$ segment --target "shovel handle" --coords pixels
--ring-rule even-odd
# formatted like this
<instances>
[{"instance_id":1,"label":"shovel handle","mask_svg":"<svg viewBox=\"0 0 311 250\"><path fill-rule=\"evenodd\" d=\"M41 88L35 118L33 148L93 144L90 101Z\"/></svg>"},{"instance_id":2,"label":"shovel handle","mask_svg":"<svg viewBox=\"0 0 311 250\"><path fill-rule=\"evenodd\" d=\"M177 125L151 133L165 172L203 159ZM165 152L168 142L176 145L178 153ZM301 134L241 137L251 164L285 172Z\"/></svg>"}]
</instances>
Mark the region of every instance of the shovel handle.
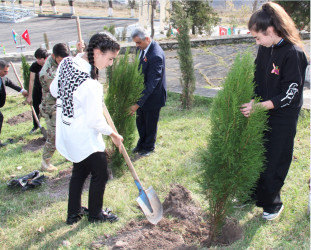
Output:
<instances>
[{"instance_id":1,"label":"shovel handle","mask_svg":"<svg viewBox=\"0 0 311 250\"><path fill-rule=\"evenodd\" d=\"M24 89L23 83L22 82L18 75L14 65L11 61L10 63L12 67L16 77L21 87ZM32 110L32 112L37 123L40 129L42 128L42 127L37 116L35 111L33 107L34 106L31 106Z\"/></svg>"},{"instance_id":2,"label":"shovel handle","mask_svg":"<svg viewBox=\"0 0 311 250\"><path fill-rule=\"evenodd\" d=\"M122 142L121 143L121 152L126 162L133 177L135 181L137 181L142 187L142 184L141 184L138 176L131 161L125 148ZM114 131L114 132L118 133L113 121L105 104L104 102L103 105L103 109L104 115L108 123L112 128Z\"/></svg>"},{"instance_id":3,"label":"shovel handle","mask_svg":"<svg viewBox=\"0 0 311 250\"><path fill-rule=\"evenodd\" d=\"M18 75L14 65L11 61L10 63L12 67L16 77L21 87L24 89L23 83L22 82Z\"/></svg>"},{"instance_id":4,"label":"shovel handle","mask_svg":"<svg viewBox=\"0 0 311 250\"><path fill-rule=\"evenodd\" d=\"M41 124L40 123L36 113L33 106L31 106L32 112L37 124L40 129L42 128Z\"/></svg>"},{"instance_id":5,"label":"shovel handle","mask_svg":"<svg viewBox=\"0 0 311 250\"><path fill-rule=\"evenodd\" d=\"M81 33L80 20L78 15L76 18L77 29L78 37L79 42L82 42L82 34Z\"/></svg>"}]
</instances>

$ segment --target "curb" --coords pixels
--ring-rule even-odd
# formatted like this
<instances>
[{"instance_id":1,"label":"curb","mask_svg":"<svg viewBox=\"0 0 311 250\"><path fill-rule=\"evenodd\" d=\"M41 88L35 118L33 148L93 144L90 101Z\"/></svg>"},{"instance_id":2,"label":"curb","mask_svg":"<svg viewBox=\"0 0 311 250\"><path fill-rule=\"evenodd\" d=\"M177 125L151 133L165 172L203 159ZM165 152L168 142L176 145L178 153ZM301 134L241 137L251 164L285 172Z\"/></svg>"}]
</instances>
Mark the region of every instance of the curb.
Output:
<instances>
[{"instance_id":1,"label":"curb","mask_svg":"<svg viewBox=\"0 0 311 250\"><path fill-rule=\"evenodd\" d=\"M79 16L80 19L95 19L112 20L129 20L136 21L140 20L138 18L134 18L118 17L102 17L84 16ZM57 18L61 18L76 19L77 16L70 13L63 13L62 15L52 14L38 14L38 17L44 17ZM160 21L157 19L153 20L156 21Z\"/></svg>"}]
</instances>

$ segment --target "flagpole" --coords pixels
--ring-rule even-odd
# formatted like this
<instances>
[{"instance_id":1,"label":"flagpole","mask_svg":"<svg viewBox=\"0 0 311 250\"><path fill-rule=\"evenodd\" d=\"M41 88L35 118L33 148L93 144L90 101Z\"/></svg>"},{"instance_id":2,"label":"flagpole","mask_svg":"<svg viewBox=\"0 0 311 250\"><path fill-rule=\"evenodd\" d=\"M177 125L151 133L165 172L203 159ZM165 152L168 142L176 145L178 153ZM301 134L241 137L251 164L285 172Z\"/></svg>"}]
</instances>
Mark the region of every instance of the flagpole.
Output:
<instances>
[{"instance_id":1,"label":"flagpole","mask_svg":"<svg viewBox=\"0 0 311 250\"><path fill-rule=\"evenodd\" d=\"M20 47L21 57L22 55L22 37L20 35Z\"/></svg>"}]
</instances>

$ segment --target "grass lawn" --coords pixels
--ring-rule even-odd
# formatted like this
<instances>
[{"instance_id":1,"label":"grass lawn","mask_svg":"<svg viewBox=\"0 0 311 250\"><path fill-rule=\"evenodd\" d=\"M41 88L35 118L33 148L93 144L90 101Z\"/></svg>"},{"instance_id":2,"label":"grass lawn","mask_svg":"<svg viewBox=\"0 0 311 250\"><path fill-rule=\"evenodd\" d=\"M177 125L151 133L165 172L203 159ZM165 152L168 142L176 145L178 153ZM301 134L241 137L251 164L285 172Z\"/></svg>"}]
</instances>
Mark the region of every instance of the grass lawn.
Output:
<instances>
[{"instance_id":1,"label":"grass lawn","mask_svg":"<svg viewBox=\"0 0 311 250\"><path fill-rule=\"evenodd\" d=\"M16 142L0 149L0 249L91 249L91 243L97 240L100 235L113 235L131 220L143 219L144 215L139 211L135 200L138 195L137 189L129 172L125 171L123 175L108 182L104 198L104 207L110 207L120 218L118 223L91 224L85 219L71 227L65 224L67 205L67 193L56 190L58 186L51 188L45 184L38 188L24 192L20 191L9 190L6 184L11 175L19 176L40 168L41 156L41 149L35 152L23 151L22 147L32 140L42 136L38 133L31 135L27 134L32 127L32 120L11 127L6 121L16 115L31 109L28 105L22 105L22 97L8 96L6 106L0 110L4 116L4 123L1 135L1 141L6 142L8 138L13 138ZM156 148L156 152L148 157L138 159L134 163L136 171L146 188L152 185L162 202L169 192L171 184L178 183L184 186L192 192L193 198L199 202L203 208L207 211L207 202L196 180L200 175L200 162L198 155L200 149L207 146L206 139L209 133L209 110L211 99L196 97L194 109L188 111L180 110L179 95L169 93L167 106L162 109ZM303 110L300 116L295 144L294 159L283 190L282 195L285 208L280 218L275 221L267 222L261 219L261 209L253 207L248 207L236 210L233 216L239 220L244 232L243 238L225 249L310 249L309 235L310 231L309 217L307 209L308 205L308 186L310 158L310 111ZM51 161L61 170L65 170L72 165L56 152ZM58 173L46 173L49 178L58 178ZM82 199L87 206L88 192L84 192ZM68 241L71 245L65 246L62 241ZM64 186L62 182L58 182L60 189Z\"/></svg>"}]
</instances>

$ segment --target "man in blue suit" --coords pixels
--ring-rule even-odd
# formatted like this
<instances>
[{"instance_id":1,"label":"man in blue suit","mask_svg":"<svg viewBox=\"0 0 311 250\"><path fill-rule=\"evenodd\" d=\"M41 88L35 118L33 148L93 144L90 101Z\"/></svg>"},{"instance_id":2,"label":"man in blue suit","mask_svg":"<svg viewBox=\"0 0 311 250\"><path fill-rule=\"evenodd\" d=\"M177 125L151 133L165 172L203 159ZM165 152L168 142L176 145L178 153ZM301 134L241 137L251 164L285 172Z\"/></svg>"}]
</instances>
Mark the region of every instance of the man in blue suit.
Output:
<instances>
[{"instance_id":1,"label":"man in blue suit","mask_svg":"<svg viewBox=\"0 0 311 250\"><path fill-rule=\"evenodd\" d=\"M137 47L140 59L140 63L144 77L144 82L145 88L139 101L134 105L130 107L130 111L131 115L137 114L136 119L136 123L139 135L139 139L137 145L133 151L138 153L143 156L147 156L154 151L157 133L157 126L161 108L165 106L166 98L166 85L165 62L165 56L163 51L159 44L152 40L147 34L145 30L141 28L137 28L132 32L131 36Z\"/></svg>"}]
</instances>

